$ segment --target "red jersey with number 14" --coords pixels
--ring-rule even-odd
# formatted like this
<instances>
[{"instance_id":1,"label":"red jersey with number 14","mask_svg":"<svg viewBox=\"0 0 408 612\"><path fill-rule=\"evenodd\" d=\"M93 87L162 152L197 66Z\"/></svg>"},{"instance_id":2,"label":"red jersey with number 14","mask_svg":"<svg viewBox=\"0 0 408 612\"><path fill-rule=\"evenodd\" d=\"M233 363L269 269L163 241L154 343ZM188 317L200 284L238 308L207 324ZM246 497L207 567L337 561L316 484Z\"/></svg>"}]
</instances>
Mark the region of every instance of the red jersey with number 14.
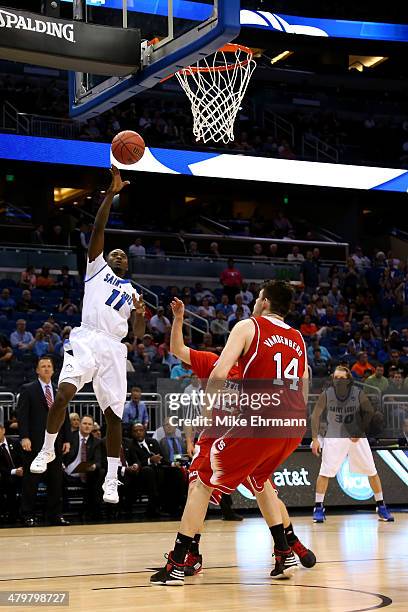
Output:
<instances>
[{"instance_id":1,"label":"red jersey with number 14","mask_svg":"<svg viewBox=\"0 0 408 612\"><path fill-rule=\"evenodd\" d=\"M289 326L283 321L272 316L262 316L258 317L251 317L255 327L255 334L248 352L239 359L240 379L281 379L302 378L305 372L306 360L306 350L303 337L299 331Z\"/></svg>"}]
</instances>

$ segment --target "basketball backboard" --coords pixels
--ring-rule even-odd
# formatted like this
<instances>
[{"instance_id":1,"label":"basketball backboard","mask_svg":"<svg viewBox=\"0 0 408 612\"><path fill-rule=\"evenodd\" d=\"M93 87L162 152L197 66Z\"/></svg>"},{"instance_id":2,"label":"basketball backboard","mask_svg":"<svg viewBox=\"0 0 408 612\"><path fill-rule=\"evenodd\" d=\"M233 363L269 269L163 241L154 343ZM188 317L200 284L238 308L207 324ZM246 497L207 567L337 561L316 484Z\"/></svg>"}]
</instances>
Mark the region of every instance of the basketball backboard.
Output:
<instances>
[{"instance_id":1,"label":"basketball backboard","mask_svg":"<svg viewBox=\"0 0 408 612\"><path fill-rule=\"evenodd\" d=\"M174 72L195 62L201 57L211 54L228 42L234 40L240 32L240 0L87 0L87 8L86 21L101 25L141 29L142 38L142 62L139 72L124 77L98 76L85 73L70 73L70 113L73 118L85 119L98 115L129 98L155 86Z\"/></svg>"}]
</instances>

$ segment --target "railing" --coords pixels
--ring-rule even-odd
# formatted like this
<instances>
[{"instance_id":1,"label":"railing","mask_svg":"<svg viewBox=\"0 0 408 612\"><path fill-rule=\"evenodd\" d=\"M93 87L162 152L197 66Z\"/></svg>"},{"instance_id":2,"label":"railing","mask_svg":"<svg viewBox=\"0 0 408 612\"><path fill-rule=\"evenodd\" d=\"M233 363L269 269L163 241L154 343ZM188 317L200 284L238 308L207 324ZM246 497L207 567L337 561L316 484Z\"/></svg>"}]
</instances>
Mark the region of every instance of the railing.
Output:
<instances>
[{"instance_id":1,"label":"railing","mask_svg":"<svg viewBox=\"0 0 408 612\"><path fill-rule=\"evenodd\" d=\"M159 305L159 299L158 295L148 288L141 284L132 280L132 285L136 287L136 289L140 289L139 293L143 294L144 302L149 306L155 310L157 310L157 309ZM153 303L144 298L147 295L152 296Z\"/></svg>"},{"instance_id":2,"label":"railing","mask_svg":"<svg viewBox=\"0 0 408 612\"><path fill-rule=\"evenodd\" d=\"M408 419L408 395L399 395L385 394L382 399L382 407L381 405L384 421L384 433L392 434L396 432L400 432L401 437L402 435L404 419Z\"/></svg>"},{"instance_id":3,"label":"railing","mask_svg":"<svg viewBox=\"0 0 408 612\"><path fill-rule=\"evenodd\" d=\"M1 116L2 120L1 128L5 130L14 132L17 134L29 135L31 133L30 126L30 122L26 115L20 113L12 104L7 101L5 101L3 105Z\"/></svg>"},{"instance_id":4,"label":"railing","mask_svg":"<svg viewBox=\"0 0 408 612\"><path fill-rule=\"evenodd\" d=\"M264 125L270 129L272 129L275 139L283 138L287 139L292 147L296 146L295 145L295 132L293 124L269 108L265 107L263 114Z\"/></svg>"},{"instance_id":5,"label":"railing","mask_svg":"<svg viewBox=\"0 0 408 612\"><path fill-rule=\"evenodd\" d=\"M339 153L336 148L313 135L309 134L302 136L302 157L307 159L311 158L315 161L337 163L339 162Z\"/></svg>"},{"instance_id":6,"label":"railing","mask_svg":"<svg viewBox=\"0 0 408 612\"><path fill-rule=\"evenodd\" d=\"M206 333L209 333L209 321L205 318L187 309L185 309L185 314L189 316L187 317L190 318L196 319L202 322L203 323L206 330ZM190 326L192 326L191 321L190 322ZM199 328L194 328L199 330L201 329Z\"/></svg>"},{"instance_id":7,"label":"railing","mask_svg":"<svg viewBox=\"0 0 408 612\"><path fill-rule=\"evenodd\" d=\"M81 124L77 122L73 122L65 119L52 118L35 115L25 115L29 122L30 128L30 134L42 137L73 139L77 139L79 137L81 130Z\"/></svg>"}]
</instances>

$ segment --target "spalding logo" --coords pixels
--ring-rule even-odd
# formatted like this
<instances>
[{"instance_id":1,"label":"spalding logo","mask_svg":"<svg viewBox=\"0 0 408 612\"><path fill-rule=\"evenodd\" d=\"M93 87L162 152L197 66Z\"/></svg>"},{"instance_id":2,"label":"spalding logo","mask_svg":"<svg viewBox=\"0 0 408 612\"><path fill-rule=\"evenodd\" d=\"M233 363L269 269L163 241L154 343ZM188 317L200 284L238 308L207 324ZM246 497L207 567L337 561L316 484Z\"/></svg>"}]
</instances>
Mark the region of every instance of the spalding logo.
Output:
<instances>
[{"instance_id":1,"label":"spalding logo","mask_svg":"<svg viewBox=\"0 0 408 612\"><path fill-rule=\"evenodd\" d=\"M361 474L351 473L348 460L346 459L342 465L337 475L337 480L340 487L347 495L356 500L361 501L369 500L373 496L373 492L370 486L367 476Z\"/></svg>"},{"instance_id":2,"label":"spalding logo","mask_svg":"<svg viewBox=\"0 0 408 612\"><path fill-rule=\"evenodd\" d=\"M74 24L68 23L45 21L41 19L33 19L30 17L23 15L14 13L0 9L0 28L7 28L17 30L19 29L43 34L65 40L72 43L75 43L74 34Z\"/></svg>"}]
</instances>

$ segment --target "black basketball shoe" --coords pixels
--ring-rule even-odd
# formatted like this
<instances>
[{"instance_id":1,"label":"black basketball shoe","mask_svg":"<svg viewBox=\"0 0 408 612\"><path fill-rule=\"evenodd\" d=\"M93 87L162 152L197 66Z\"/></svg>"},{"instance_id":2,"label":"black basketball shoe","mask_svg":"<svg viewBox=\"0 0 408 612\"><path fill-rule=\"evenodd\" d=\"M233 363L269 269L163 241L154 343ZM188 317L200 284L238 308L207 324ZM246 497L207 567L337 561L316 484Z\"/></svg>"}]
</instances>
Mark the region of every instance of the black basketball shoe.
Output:
<instances>
[{"instance_id":1,"label":"black basketball shoe","mask_svg":"<svg viewBox=\"0 0 408 612\"><path fill-rule=\"evenodd\" d=\"M156 573L151 576L150 581L151 585L168 586L184 586L185 564L177 564L172 558L172 551L168 555L168 560L165 566L160 570Z\"/></svg>"},{"instance_id":2,"label":"black basketball shoe","mask_svg":"<svg viewBox=\"0 0 408 612\"><path fill-rule=\"evenodd\" d=\"M290 548L288 551L280 551L275 548L274 552L275 554L275 568L271 571L270 576L274 579L287 579L292 577L297 567L297 563L294 555Z\"/></svg>"}]
</instances>

